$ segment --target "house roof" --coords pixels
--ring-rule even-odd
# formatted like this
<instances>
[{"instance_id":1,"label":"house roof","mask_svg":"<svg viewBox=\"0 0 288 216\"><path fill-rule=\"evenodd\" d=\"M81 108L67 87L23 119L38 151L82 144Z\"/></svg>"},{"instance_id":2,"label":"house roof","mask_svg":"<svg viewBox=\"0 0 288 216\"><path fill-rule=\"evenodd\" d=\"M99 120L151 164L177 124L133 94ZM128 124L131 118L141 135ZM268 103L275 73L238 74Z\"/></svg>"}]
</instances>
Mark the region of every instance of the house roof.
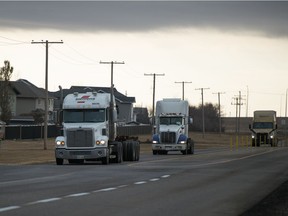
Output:
<instances>
[{"instance_id":1,"label":"house roof","mask_svg":"<svg viewBox=\"0 0 288 216\"><path fill-rule=\"evenodd\" d=\"M99 92L110 93L110 87L102 87L84 86L71 86L70 89L63 89L63 98L67 95L75 92L84 93L94 91ZM119 92L118 92L116 88L114 88L114 92L115 100L116 100L122 103L135 103L135 97L128 97ZM52 93L55 97L60 98L60 94L61 94L60 90Z\"/></svg>"},{"instance_id":2,"label":"house roof","mask_svg":"<svg viewBox=\"0 0 288 216\"><path fill-rule=\"evenodd\" d=\"M20 79L16 81L10 81L11 85L16 90L18 94L17 95L18 98L44 98L46 97L45 90L41 88L39 88L33 84L28 81L24 79ZM50 98L52 97L50 96L49 96Z\"/></svg>"}]
</instances>

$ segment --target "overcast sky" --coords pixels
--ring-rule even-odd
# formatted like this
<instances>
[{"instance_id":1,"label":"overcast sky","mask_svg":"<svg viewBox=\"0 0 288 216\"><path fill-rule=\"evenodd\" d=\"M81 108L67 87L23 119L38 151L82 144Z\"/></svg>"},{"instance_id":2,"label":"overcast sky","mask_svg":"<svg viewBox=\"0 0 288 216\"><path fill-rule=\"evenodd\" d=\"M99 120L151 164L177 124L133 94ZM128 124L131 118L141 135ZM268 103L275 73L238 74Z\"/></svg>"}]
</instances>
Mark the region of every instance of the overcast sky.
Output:
<instances>
[{"instance_id":1,"label":"overcast sky","mask_svg":"<svg viewBox=\"0 0 288 216\"><path fill-rule=\"evenodd\" d=\"M275 37L287 37L288 33L287 23L288 17L287 8L288 2L256 2L226 1L216 2L211 1L195 2L188 1L182 2L155 2L151 1L119 2L81 2L8 2L1 2L0 15L2 28L9 28L32 29L47 28L71 31L84 31L88 32L95 31L151 31L166 28L180 28L184 27L211 28L226 31L256 31L265 35Z\"/></svg>"},{"instance_id":2,"label":"overcast sky","mask_svg":"<svg viewBox=\"0 0 288 216\"><path fill-rule=\"evenodd\" d=\"M165 73L165 77L157 77L156 100L165 97L182 97L181 85L176 85L174 81L193 81L185 86L185 96L193 106L202 102L200 92L194 89L208 86L210 90L205 91L205 101L214 103L218 102L215 92L226 92L222 96L223 113L227 116L235 116L235 106L231 105L233 99L241 90L242 95L248 96L249 105L243 104L242 111L249 107L249 116L256 109L276 109L279 115L284 115L286 99L288 60L288 2L284 1L279 2L269 1L264 2L222 1L196 2L192 1L152 2L123 2L119 1L113 2L10 2L0 2L0 63L9 60L15 69L14 79L24 78L40 87L44 87L44 49L38 45L31 45L32 40L64 41L64 45L51 45L49 51L49 91L57 90L59 84L67 88L73 85L109 86L110 75L108 66L100 65L98 61L125 61L125 65L115 66L115 87L122 93L136 97L136 105L151 106L152 102L152 77L145 77L143 73ZM241 114L245 117L245 111Z\"/></svg>"}]
</instances>

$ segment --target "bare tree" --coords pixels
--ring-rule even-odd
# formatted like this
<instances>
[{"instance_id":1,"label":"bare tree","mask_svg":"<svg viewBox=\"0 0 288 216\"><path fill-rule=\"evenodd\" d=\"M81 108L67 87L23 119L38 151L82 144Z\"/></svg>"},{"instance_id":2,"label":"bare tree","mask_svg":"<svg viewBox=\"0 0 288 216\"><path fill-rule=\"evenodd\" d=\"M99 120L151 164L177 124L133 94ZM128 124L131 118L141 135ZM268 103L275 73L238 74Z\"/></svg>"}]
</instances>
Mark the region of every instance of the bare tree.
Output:
<instances>
[{"instance_id":1,"label":"bare tree","mask_svg":"<svg viewBox=\"0 0 288 216\"><path fill-rule=\"evenodd\" d=\"M10 66L10 62L6 60L5 62L4 60L4 65L1 69L0 67L0 108L1 114L0 116L1 120L7 123L9 123L12 114L11 113L10 101L9 92L9 85L11 76L13 72L13 67Z\"/></svg>"}]
</instances>

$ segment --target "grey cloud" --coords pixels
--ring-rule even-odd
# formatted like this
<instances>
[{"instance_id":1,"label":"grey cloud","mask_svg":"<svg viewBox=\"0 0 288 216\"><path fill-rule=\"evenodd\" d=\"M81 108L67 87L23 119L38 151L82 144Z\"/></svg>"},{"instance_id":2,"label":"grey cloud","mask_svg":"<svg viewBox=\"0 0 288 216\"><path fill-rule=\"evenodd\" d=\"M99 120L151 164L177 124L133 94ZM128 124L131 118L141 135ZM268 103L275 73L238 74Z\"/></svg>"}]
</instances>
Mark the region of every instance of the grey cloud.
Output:
<instances>
[{"instance_id":1,"label":"grey cloud","mask_svg":"<svg viewBox=\"0 0 288 216\"><path fill-rule=\"evenodd\" d=\"M151 31L163 28L178 27L212 28L224 31L257 31L268 36L279 37L288 37L288 2L225 2L221 1L199 2L175 2L141 2L101 2L0 2L0 28L7 28L37 29L41 28L56 29L71 31Z\"/></svg>"}]
</instances>

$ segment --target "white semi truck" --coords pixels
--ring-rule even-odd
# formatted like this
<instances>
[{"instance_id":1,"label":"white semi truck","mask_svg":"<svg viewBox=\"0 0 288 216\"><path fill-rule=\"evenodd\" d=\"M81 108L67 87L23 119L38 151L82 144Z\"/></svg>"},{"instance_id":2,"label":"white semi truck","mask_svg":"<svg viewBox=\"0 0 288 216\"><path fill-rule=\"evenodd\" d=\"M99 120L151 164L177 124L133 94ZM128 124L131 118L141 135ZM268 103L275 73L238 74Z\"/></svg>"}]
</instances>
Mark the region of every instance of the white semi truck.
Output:
<instances>
[{"instance_id":1,"label":"white semi truck","mask_svg":"<svg viewBox=\"0 0 288 216\"><path fill-rule=\"evenodd\" d=\"M156 113L155 120L154 133L152 139L152 151L154 155L159 154L166 154L170 151L180 151L184 154L194 154L194 144L193 139L189 138L188 129L189 124L192 123L192 118L189 117L189 106L188 101L175 98L168 98L156 102Z\"/></svg>"},{"instance_id":2,"label":"white semi truck","mask_svg":"<svg viewBox=\"0 0 288 216\"><path fill-rule=\"evenodd\" d=\"M272 146L277 146L277 130L276 115L276 111L270 110L256 110L258 111L254 111L254 115L252 125L250 123L249 128L252 133L252 146L259 146L262 144L269 144Z\"/></svg>"},{"instance_id":3,"label":"white semi truck","mask_svg":"<svg viewBox=\"0 0 288 216\"><path fill-rule=\"evenodd\" d=\"M114 105L116 101L110 102L111 95L107 93L86 92L88 93L76 93L67 95L64 99L63 104L63 135L56 138L55 156L57 165L62 165L65 159L70 163L82 163L85 161L102 161L102 164L108 164L111 162L120 163L123 161L139 161L140 148L139 141L130 139L128 136L116 136L116 127L117 111Z\"/></svg>"}]
</instances>

